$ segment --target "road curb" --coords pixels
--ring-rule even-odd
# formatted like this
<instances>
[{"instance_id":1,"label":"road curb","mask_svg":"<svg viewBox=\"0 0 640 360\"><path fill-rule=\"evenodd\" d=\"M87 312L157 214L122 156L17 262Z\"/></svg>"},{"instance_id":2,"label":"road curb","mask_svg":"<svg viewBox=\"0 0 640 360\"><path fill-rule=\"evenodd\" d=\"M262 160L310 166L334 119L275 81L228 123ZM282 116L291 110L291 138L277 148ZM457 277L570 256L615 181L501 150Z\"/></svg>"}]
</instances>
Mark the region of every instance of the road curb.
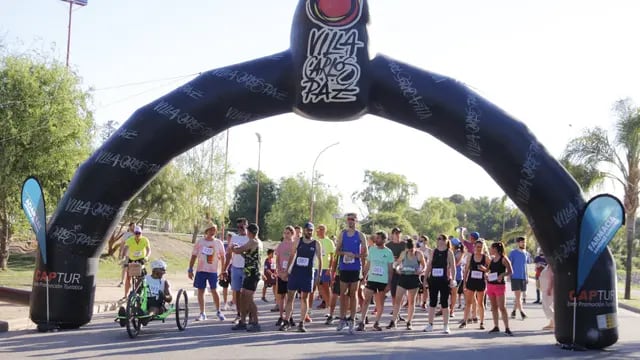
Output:
<instances>
[{"instance_id":1,"label":"road curb","mask_svg":"<svg viewBox=\"0 0 640 360\"><path fill-rule=\"evenodd\" d=\"M618 306L624 309L632 312L638 314L640 314L640 309L620 302L618 302Z\"/></svg>"}]
</instances>

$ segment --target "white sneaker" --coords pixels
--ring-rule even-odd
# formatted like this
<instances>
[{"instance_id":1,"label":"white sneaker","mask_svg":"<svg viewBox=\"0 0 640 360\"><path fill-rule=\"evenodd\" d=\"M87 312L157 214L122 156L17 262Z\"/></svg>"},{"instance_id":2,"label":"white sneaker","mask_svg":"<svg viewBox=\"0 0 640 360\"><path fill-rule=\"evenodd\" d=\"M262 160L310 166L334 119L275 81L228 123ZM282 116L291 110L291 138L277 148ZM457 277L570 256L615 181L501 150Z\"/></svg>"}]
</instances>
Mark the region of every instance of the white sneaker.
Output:
<instances>
[{"instance_id":1,"label":"white sneaker","mask_svg":"<svg viewBox=\"0 0 640 360\"><path fill-rule=\"evenodd\" d=\"M338 331L338 332L343 330L347 325L346 321L344 319L340 319L339 323L336 330Z\"/></svg>"},{"instance_id":2,"label":"white sneaker","mask_svg":"<svg viewBox=\"0 0 640 360\"><path fill-rule=\"evenodd\" d=\"M223 307L224 312L225 311L229 311L230 309L230 307L228 303L225 303Z\"/></svg>"},{"instance_id":3,"label":"white sneaker","mask_svg":"<svg viewBox=\"0 0 640 360\"><path fill-rule=\"evenodd\" d=\"M200 313L199 317L194 320L197 321L203 321L207 320L207 317L205 313Z\"/></svg>"},{"instance_id":4,"label":"white sneaker","mask_svg":"<svg viewBox=\"0 0 640 360\"><path fill-rule=\"evenodd\" d=\"M217 314L217 316L220 321L224 321L225 319L225 317L223 313L219 310L218 309L216 316Z\"/></svg>"},{"instance_id":5,"label":"white sneaker","mask_svg":"<svg viewBox=\"0 0 640 360\"><path fill-rule=\"evenodd\" d=\"M428 324L427 327L426 325L423 331L426 332L432 332L433 330L433 326L432 324Z\"/></svg>"},{"instance_id":6,"label":"white sneaker","mask_svg":"<svg viewBox=\"0 0 640 360\"><path fill-rule=\"evenodd\" d=\"M354 323L356 323L352 320L349 320L347 321L348 325L348 330L349 334L353 334L354 332Z\"/></svg>"},{"instance_id":7,"label":"white sneaker","mask_svg":"<svg viewBox=\"0 0 640 360\"><path fill-rule=\"evenodd\" d=\"M450 334L450 330L448 326L445 326L443 330L444 334Z\"/></svg>"}]
</instances>

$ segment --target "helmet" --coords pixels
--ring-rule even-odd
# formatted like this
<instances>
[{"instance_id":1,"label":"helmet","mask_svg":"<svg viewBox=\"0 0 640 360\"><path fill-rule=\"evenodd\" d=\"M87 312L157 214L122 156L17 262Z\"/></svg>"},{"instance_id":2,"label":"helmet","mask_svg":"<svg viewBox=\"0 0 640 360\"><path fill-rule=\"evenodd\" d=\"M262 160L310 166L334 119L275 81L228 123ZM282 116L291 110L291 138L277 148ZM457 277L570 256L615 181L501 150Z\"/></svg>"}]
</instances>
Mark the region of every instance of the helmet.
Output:
<instances>
[{"instance_id":1,"label":"helmet","mask_svg":"<svg viewBox=\"0 0 640 360\"><path fill-rule=\"evenodd\" d=\"M159 269L166 270L167 266L167 265L163 260L159 260L155 260L152 262L151 263L151 268L154 269Z\"/></svg>"}]
</instances>

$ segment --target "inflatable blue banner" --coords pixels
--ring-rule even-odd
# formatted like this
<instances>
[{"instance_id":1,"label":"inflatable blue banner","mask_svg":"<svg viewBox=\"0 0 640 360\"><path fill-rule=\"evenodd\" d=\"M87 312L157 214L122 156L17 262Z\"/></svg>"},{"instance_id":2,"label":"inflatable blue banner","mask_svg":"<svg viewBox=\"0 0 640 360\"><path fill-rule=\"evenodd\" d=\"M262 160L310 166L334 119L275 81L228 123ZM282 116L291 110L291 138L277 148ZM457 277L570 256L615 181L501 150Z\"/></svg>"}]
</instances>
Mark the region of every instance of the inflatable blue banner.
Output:
<instances>
[{"instance_id":1,"label":"inflatable blue banner","mask_svg":"<svg viewBox=\"0 0 640 360\"><path fill-rule=\"evenodd\" d=\"M45 201L39 181L33 177L29 177L24 183L22 189L22 207L31 226L36 236L40 250L42 261L47 265L46 236L46 222Z\"/></svg>"},{"instance_id":2,"label":"inflatable blue banner","mask_svg":"<svg viewBox=\"0 0 640 360\"><path fill-rule=\"evenodd\" d=\"M613 238L618 230L625 222L624 215L625 217L623 204L615 197L604 193L593 198L587 203L580 224L579 243L579 247L576 294L580 291L595 262Z\"/></svg>"}]
</instances>

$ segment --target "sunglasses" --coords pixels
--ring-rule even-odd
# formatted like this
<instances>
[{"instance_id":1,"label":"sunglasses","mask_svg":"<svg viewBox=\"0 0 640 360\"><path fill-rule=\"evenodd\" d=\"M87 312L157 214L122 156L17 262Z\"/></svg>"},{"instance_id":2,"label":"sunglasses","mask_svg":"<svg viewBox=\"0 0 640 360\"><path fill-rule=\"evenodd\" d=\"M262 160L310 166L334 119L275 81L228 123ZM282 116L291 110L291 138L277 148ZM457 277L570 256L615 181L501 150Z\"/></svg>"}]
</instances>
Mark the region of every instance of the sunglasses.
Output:
<instances>
[{"instance_id":1,"label":"sunglasses","mask_svg":"<svg viewBox=\"0 0 640 360\"><path fill-rule=\"evenodd\" d=\"M347 217L347 221L357 221L357 219L355 218L350 218L352 217L348 218Z\"/></svg>"}]
</instances>

